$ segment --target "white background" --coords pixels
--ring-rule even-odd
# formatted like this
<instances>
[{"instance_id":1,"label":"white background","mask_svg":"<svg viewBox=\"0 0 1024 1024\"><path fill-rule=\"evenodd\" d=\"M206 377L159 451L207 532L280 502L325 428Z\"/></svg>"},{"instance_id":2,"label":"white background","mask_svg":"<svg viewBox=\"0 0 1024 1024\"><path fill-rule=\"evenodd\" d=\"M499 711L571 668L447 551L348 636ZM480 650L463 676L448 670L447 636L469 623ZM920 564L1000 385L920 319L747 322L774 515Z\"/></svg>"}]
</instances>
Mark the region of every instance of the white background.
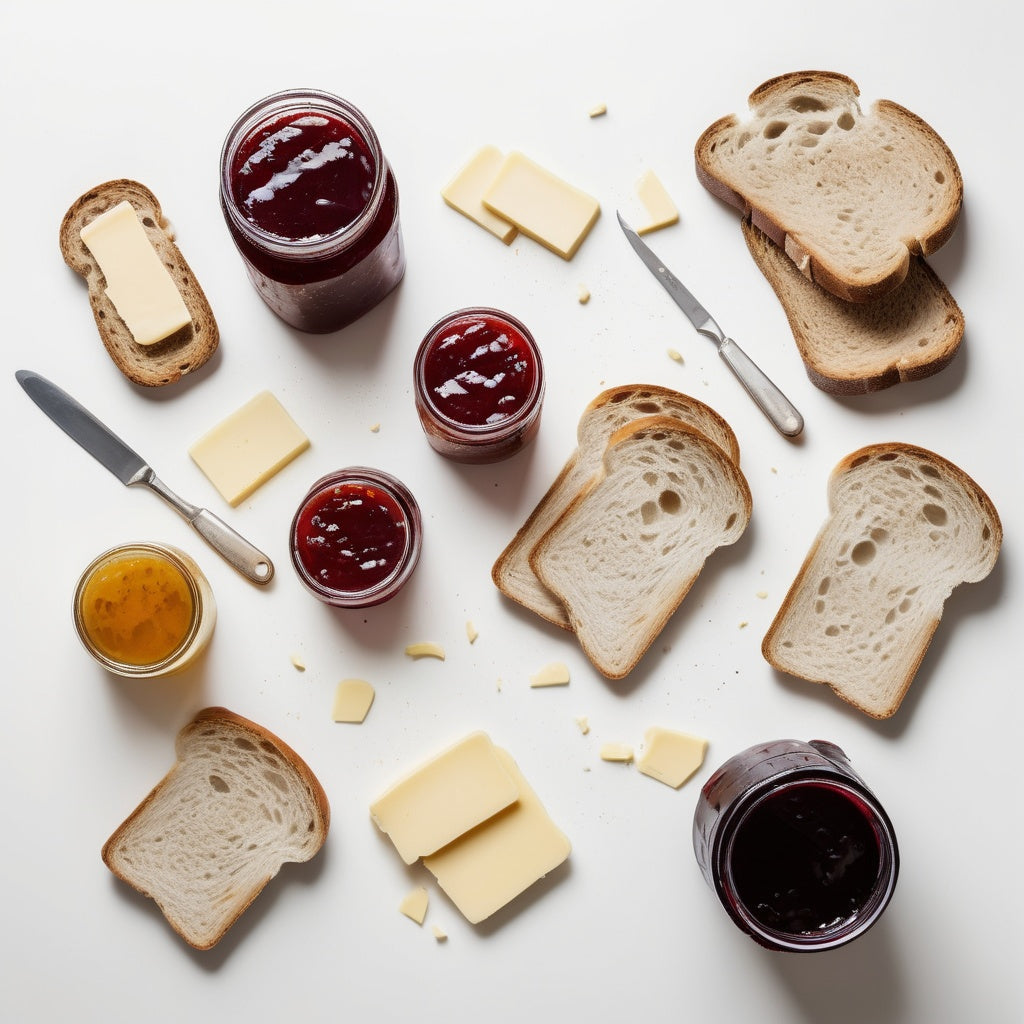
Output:
<instances>
[{"instance_id":1,"label":"white background","mask_svg":"<svg viewBox=\"0 0 1024 1024\"><path fill-rule=\"evenodd\" d=\"M680 3L276 3L216 4L180 0L155 12L139 3L5 5L0 20L3 95L2 236L6 670L3 687L4 954L0 961L0 1017L10 1021L261 1020L1007 1021L1020 1019L1020 728L1021 522L1020 141L1007 83L1020 58L1001 3ZM865 96L895 99L932 123L959 159L967 192L958 234L932 261L967 315L964 350L940 376L864 398L834 400L808 383L780 307L745 251L736 214L702 191L691 167L695 138L769 76L814 67L851 74ZM571 637L508 604L491 585L489 567L572 450L579 412L606 385L664 383L711 403L736 429L755 510L743 540L715 557L646 660L623 684L609 684L590 667ZM826 512L826 475L845 453L883 439L923 444L959 464L991 495L1007 531L1000 563L988 580L956 591L909 695L893 720L874 723L820 688L775 674L759 656L760 641ZM218 152L227 127L249 102L278 89L306 85L332 90L360 106L376 128L399 181L409 272L399 291L355 326L328 337L301 336L274 319L250 287L217 209ZM689 837L697 790L719 763L752 743L788 736L837 741L888 809L901 841L902 875L889 911L867 936L832 954L785 956L764 952L732 926L698 872ZM286 867L214 951L197 954L174 935L154 906L114 879L99 860L103 841L172 764L174 735L200 707L219 703L268 727L297 749L323 782L334 812L328 844L312 864ZM369 820L369 801L421 760L478 727L511 752L574 846L569 864L482 927L470 927L421 869L407 869ZM56 233L66 207L91 186L122 175L144 181L159 197L220 321L221 349L195 377L160 391L141 391L120 375L99 344L83 283L62 263ZM549 381L541 432L531 449L495 467L458 467L432 454L418 429L410 387L413 350L440 314L471 304L498 305L525 320L543 349ZM173 542L197 557L213 585L221 616L207 657L180 678L134 684L103 673L80 648L69 619L72 586L96 553L130 539ZM287 561L286 528L304 490L322 473L359 462L401 477L422 503L426 544L417 574L396 601L368 613L330 611L302 591ZM603 215L571 264L523 238L508 249L443 205L438 190L480 144L520 150L601 200ZM43 417L13 381L19 366L50 375L125 436L183 496L211 508L272 554L279 574L266 592L234 575L158 498L120 485ZM634 183L652 167L681 207L682 223L649 238L658 252L804 411L808 430L798 444L778 437L629 249L613 215L641 218ZM311 449L238 508L230 511L187 456L187 446L226 414L269 386L312 438ZM637 744L654 724L692 731L711 740L703 770L679 792L597 756L606 740ZM346 675L371 679L378 698L362 727L331 723L333 687ZM531 691L527 676L555 658L571 666L569 687ZM433 896L424 929L398 914L400 898L419 883ZM424 638L444 644L448 660L411 662L402 648Z\"/></svg>"}]
</instances>

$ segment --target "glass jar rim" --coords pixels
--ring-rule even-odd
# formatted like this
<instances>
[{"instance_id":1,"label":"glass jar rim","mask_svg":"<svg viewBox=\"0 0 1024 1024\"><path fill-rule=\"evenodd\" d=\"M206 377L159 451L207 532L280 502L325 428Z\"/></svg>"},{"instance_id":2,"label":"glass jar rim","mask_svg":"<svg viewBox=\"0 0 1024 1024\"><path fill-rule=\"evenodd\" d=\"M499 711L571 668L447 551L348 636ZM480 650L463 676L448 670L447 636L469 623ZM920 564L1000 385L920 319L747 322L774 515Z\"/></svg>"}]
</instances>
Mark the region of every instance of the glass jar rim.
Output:
<instances>
[{"instance_id":1,"label":"glass jar rim","mask_svg":"<svg viewBox=\"0 0 1024 1024\"><path fill-rule=\"evenodd\" d=\"M414 363L414 381L417 393L432 418L442 425L459 443L466 445L483 445L491 443L496 437L514 431L533 415L543 395L545 386L542 356L531 332L520 319L496 307L472 306L455 310L438 319L426 332L418 348ZM431 398L425 379L425 363L433 342L440 331L452 324L475 315L492 316L507 323L519 333L526 343L535 361L535 372L531 390L518 410L498 422L486 424L467 424L451 418L438 408Z\"/></svg>"},{"instance_id":2,"label":"glass jar rim","mask_svg":"<svg viewBox=\"0 0 1024 1024\"><path fill-rule=\"evenodd\" d=\"M125 676L147 676L159 674L161 670L174 663L193 642L198 634L203 616L203 595L192 566L186 564L178 550L170 546L152 542L133 542L114 546L95 557L81 574L74 593L72 613L76 631L85 649L105 668ZM180 643L164 657L156 661L139 664L124 662L101 652L90 639L84 625L81 604L85 588L96 571L119 558L129 557L136 553L156 555L164 559L180 572L187 584L192 604L189 626Z\"/></svg>"},{"instance_id":3,"label":"glass jar rim","mask_svg":"<svg viewBox=\"0 0 1024 1024\"><path fill-rule=\"evenodd\" d=\"M272 93L252 103L235 121L225 137L220 156L220 187L222 206L233 225L250 241L283 259L301 260L328 259L352 245L369 229L384 198L388 169L376 132L361 110L343 98L323 90L308 88L293 88ZM255 225L241 214L233 191L231 170L232 158L242 143L264 123L290 113L298 113L303 111L328 113L353 123L349 126L359 133L370 150L374 163L374 182L370 196L361 213L345 227L326 235L302 239L288 239Z\"/></svg>"}]
</instances>

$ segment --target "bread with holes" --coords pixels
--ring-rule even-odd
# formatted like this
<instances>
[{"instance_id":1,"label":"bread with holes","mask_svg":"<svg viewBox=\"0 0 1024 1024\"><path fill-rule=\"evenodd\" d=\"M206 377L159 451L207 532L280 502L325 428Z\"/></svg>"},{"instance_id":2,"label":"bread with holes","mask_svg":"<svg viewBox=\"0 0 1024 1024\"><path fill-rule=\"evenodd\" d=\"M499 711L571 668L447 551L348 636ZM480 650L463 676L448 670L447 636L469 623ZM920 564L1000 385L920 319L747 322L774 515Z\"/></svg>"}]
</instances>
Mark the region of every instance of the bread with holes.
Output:
<instances>
[{"instance_id":1,"label":"bread with holes","mask_svg":"<svg viewBox=\"0 0 1024 1024\"><path fill-rule=\"evenodd\" d=\"M990 498L962 469L932 451L894 441L862 448L839 461L828 482L829 514L761 645L764 658L779 671L831 687L839 697L876 719L888 718L897 711L926 652L951 592L960 584L985 579L995 565L1002 541L1002 525Z\"/></svg>"},{"instance_id":2,"label":"bread with holes","mask_svg":"<svg viewBox=\"0 0 1024 1024\"><path fill-rule=\"evenodd\" d=\"M895 290L868 302L853 303L840 299L802 275L778 246L762 231L745 220L741 224L749 252L780 300L809 379L820 389L836 395L866 394L903 382L922 379L938 372L951 362L959 350L964 332L964 317L953 296L925 260L919 256L912 256L905 281Z\"/></svg>"},{"instance_id":3,"label":"bread with holes","mask_svg":"<svg viewBox=\"0 0 1024 1024\"><path fill-rule=\"evenodd\" d=\"M560 600L585 654L602 674L611 679L623 678L636 666L692 586L712 551L739 540L750 518L752 498L746 481L735 461L719 445L691 426L669 417L654 416L631 421L611 435L598 473L546 532L531 552L530 563L541 582Z\"/></svg>"},{"instance_id":4,"label":"bread with holes","mask_svg":"<svg viewBox=\"0 0 1024 1024\"><path fill-rule=\"evenodd\" d=\"M807 278L846 301L868 301L895 289L907 278L912 255L928 256L947 242L954 230L962 207L963 183L958 164L942 138L920 117L892 101L880 100L862 111L856 82L844 75L820 70L785 74L761 84L749 97L750 115L742 119L734 114L719 119L702 133L695 146L696 176L709 191L737 208L772 239Z\"/></svg>"},{"instance_id":5,"label":"bread with holes","mask_svg":"<svg viewBox=\"0 0 1024 1024\"><path fill-rule=\"evenodd\" d=\"M712 439L738 464L739 448L733 431L719 414L698 400L671 389L654 385L625 385L604 390L586 407L578 423L576 448L555 480L492 567L492 581L504 595L564 629L571 629L569 619L560 600L543 585L530 565L529 553L600 466L610 436L629 421L653 415L670 416L690 425Z\"/></svg>"},{"instance_id":6,"label":"bread with holes","mask_svg":"<svg viewBox=\"0 0 1024 1024\"><path fill-rule=\"evenodd\" d=\"M111 358L128 379L141 386L156 387L173 383L202 366L216 350L219 342L219 329L206 295L178 247L157 198L148 188L136 181L119 179L103 183L80 196L67 211L60 226L59 243L64 260L73 271L85 279L91 308L101 340ZM163 340L150 345L139 345L106 293L106 281L100 266L80 236L82 228L123 201L129 202L135 210L146 235L175 284L191 317L189 324Z\"/></svg>"},{"instance_id":7,"label":"bread with holes","mask_svg":"<svg viewBox=\"0 0 1024 1024\"><path fill-rule=\"evenodd\" d=\"M321 849L329 829L329 805L322 787L305 762L288 745L266 729L223 708L213 707L201 711L176 737L176 764L102 847L102 858L110 870L119 878L155 901L174 930L192 946L205 950L214 946L286 862L307 862Z\"/></svg>"}]
</instances>

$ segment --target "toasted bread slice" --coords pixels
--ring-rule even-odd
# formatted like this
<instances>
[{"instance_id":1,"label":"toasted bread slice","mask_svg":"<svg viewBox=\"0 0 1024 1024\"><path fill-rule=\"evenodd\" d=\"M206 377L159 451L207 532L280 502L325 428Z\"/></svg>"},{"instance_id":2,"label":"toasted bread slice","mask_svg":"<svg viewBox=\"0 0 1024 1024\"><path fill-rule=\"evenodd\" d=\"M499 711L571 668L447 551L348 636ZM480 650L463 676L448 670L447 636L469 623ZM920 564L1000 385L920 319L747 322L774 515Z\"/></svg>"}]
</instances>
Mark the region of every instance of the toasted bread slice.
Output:
<instances>
[{"instance_id":1,"label":"toasted bread slice","mask_svg":"<svg viewBox=\"0 0 1024 1024\"><path fill-rule=\"evenodd\" d=\"M958 467L929 450L891 441L870 446L846 456L832 472L828 486L829 514L761 645L764 658L779 671L830 686L839 697L876 719L888 718L896 712L914 677L940 619L946 599L959 583L980 581L993 570L1001 545L1002 527L992 502L976 483Z\"/></svg>"},{"instance_id":2,"label":"toasted bread slice","mask_svg":"<svg viewBox=\"0 0 1024 1024\"><path fill-rule=\"evenodd\" d=\"M203 365L216 350L219 340L218 326L206 296L173 239L156 197L143 184L127 179L118 179L101 184L76 199L63 218L59 234L60 249L67 265L86 280L91 308L103 344L118 368L136 384L153 388L172 383ZM139 345L106 293L106 281L98 263L80 236L82 228L123 201L129 202L135 210L146 234L161 261L167 268L191 316L191 323L163 340L151 345Z\"/></svg>"},{"instance_id":3,"label":"toasted bread slice","mask_svg":"<svg viewBox=\"0 0 1024 1024\"><path fill-rule=\"evenodd\" d=\"M944 368L957 355L964 333L964 316L950 292L922 257L912 256L906 280L896 290L874 300L854 304L838 298L801 274L789 258L760 230L744 219L742 226L748 249L782 305L809 378L820 390L839 395L863 394L887 388L898 383L926 378Z\"/></svg>"},{"instance_id":4,"label":"toasted bread slice","mask_svg":"<svg viewBox=\"0 0 1024 1024\"><path fill-rule=\"evenodd\" d=\"M655 385L625 385L605 390L588 405L580 419L577 431L578 447L565 464L559 475L492 567L492 580L503 594L549 621L566 629L571 628L568 617L560 601L538 579L529 562L531 550L600 466L610 435L632 420L653 415L669 416L691 425L717 443L738 465L739 448L733 431L717 412L697 400L673 390Z\"/></svg>"},{"instance_id":5,"label":"toasted bread slice","mask_svg":"<svg viewBox=\"0 0 1024 1024\"><path fill-rule=\"evenodd\" d=\"M696 176L713 194L737 207L780 246L804 275L846 301L868 301L897 288L908 274L912 254L930 255L952 235L962 206L963 183L959 168L947 145L923 119L891 101L881 100L863 113L858 102L859 88L849 77L831 72L811 71L786 74L761 84L749 97L751 115L745 122L730 114L703 131L695 146Z\"/></svg>"},{"instance_id":6,"label":"toasted bread slice","mask_svg":"<svg viewBox=\"0 0 1024 1024\"><path fill-rule=\"evenodd\" d=\"M195 948L208 949L215 945L285 863L309 861L321 848L329 830L329 805L323 789L304 761L286 744L264 728L220 707L203 709L178 735L176 746L177 763L103 846L102 859L116 876L156 901L173 929Z\"/></svg>"},{"instance_id":7,"label":"toasted bread slice","mask_svg":"<svg viewBox=\"0 0 1024 1024\"><path fill-rule=\"evenodd\" d=\"M718 547L734 543L744 532L751 513L751 494L742 473L721 447L690 426L670 417L654 416L629 422L610 437L600 472L557 519L531 552L530 564L542 583L560 599L584 652L599 671L610 679L622 678L634 668L692 586L709 555Z\"/></svg>"}]
</instances>

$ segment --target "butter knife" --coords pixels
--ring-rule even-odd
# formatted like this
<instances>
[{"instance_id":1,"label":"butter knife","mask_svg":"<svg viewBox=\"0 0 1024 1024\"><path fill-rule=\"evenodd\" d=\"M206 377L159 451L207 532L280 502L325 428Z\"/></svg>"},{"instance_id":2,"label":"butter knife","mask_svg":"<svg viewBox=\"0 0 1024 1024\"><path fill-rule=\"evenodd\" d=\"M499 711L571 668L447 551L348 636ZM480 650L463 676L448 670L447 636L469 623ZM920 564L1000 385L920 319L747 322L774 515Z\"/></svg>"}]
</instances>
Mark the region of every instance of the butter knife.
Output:
<instances>
[{"instance_id":1,"label":"butter knife","mask_svg":"<svg viewBox=\"0 0 1024 1024\"><path fill-rule=\"evenodd\" d=\"M690 291L686 288L617 212L618 221L629 242L644 263L686 315L696 330L716 343L721 357L757 405L782 435L795 438L802 432L804 425L803 417L781 391L740 347L736 342L725 334L713 318Z\"/></svg>"},{"instance_id":2,"label":"butter knife","mask_svg":"<svg viewBox=\"0 0 1024 1024\"><path fill-rule=\"evenodd\" d=\"M254 584L265 585L273 578L274 568L270 559L211 512L186 502L168 488L142 458L90 412L59 387L41 375L29 370L18 370L15 375L18 382L33 401L49 418L126 486L143 485L157 494L187 521L204 540L234 568Z\"/></svg>"}]
</instances>

